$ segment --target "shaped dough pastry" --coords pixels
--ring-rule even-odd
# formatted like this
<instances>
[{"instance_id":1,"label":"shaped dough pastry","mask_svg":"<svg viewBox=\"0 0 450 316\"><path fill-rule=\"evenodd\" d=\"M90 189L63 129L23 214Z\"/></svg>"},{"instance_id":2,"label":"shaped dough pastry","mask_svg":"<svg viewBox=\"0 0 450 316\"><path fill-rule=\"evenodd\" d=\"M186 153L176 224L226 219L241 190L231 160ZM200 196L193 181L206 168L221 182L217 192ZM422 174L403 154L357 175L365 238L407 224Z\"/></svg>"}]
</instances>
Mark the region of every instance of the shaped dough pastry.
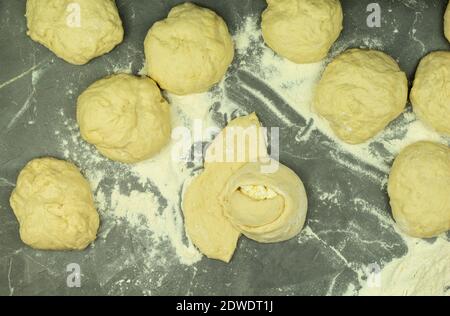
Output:
<instances>
[{"instance_id":1,"label":"shaped dough pastry","mask_svg":"<svg viewBox=\"0 0 450 316\"><path fill-rule=\"evenodd\" d=\"M250 239L265 243L270 243L288 240L300 232L305 222L307 210L307 197L302 181L292 170L280 163L277 171L273 173L261 173L261 163L248 163L234 173L228 180L221 194L220 199L225 215L233 225L237 229Z\"/></svg>"},{"instance_id":2,"label":"shaped dough pastry","mask_svg":"<svg viewBox=\"0 0 450 316\"><path fill-rule=\"evenodd\" d=\"M186 190L183 201L183 210L186 230L193 243L198 247L203 254L210 258L229 262L235 250L240 233L224 216L222 207L219 202L219 196L223 189L229 177L237 170L245 164L245 161L250 161L257 158L248 156L246 160L241 162L225 161L227 152L236 153L238 149L237 142L233 142L231 138L236 135L232 130L239 131L248 127L251 131L254 128L258 129L260 125L259 121L255 114L237 118L229 123L227 127L218 135L210 146L207 151L205 160L209 160L209 162L205 162L204 171L197 177L192 182ZM267 154L264 138L258 138L258 147L263 148ZM246 152L250 152L248 145L247 143L241 148Z\"/></svg>"},{"instance_id":3,"label":"shaped dough pastry","mask_svg":"<svg viewBox=\"0 0 450 316\"><path fill-rule=\"evenodd\" d=\"M206 153L204 171L189 186L184 194L183 209L187 234L202 253L211 258L229 262L235 250L240 233L260 242L275 242L289 239L296 235L304 225L307 207L306 194L302 183L294 171L268 158L264 135L261 131L260 124L254 113L234 120L218 135ZM273 173L263 173L264 167L272 163L278 167Z\"/></svg>"}]
</instances>

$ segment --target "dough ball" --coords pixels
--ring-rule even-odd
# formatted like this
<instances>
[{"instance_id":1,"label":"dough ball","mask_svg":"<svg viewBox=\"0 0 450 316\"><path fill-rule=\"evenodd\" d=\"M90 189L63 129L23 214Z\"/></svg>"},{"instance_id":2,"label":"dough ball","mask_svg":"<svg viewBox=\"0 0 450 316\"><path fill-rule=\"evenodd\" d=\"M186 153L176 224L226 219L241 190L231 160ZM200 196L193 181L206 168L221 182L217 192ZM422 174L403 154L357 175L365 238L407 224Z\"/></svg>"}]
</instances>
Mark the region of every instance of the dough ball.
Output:
<instances>
[{"instance_id":1,"label":"dough ball","mask_svg":"<svg viewBox=\"0 0 450 316\"><path fill-rule=\"evenodd\" d=\"M413 108L418 117L439 132L445 134L450 135L450 52L442 51L431 53L422 59L417 70L413 86L410 97Z\"/></svg>"},{"instance_id":2,"label":"dough ball","mask_svg":"<svg viewBox=\"0 0 450 316\"><path fill-rule=\"evenodd\" d=\"M279 163L277 171L273 173L261 173L261 163L248 163L234 173L228 180L221 194L220 199L225 215L237 230L249 238L259 242L268 243L278 242L290 239L300 232L305 222L307 210L307 196L302 181L291 169Z\"/></svg>"},{"instance_id":3,"label":"dough ball","mask_svg":"<svg viewBox=\"0 0 450 316\"><path fill-rule=\"evenodd\" d=\"M160 151L169 141L171 130L170 108L154 81L147 77L138 77L126 74L118 74L99 80L93 84L79 96L77 106L77 120L79 124L82 137L88 142L95 145L102 154L110 159L126 163L135 163L149 158Z\"/></svg>"},{"instance_id":4,"label":"dough ball","mask_svg":"<svg viewBox=\"0 0 450 316\"><path fill-rule=\"evenodd\" d=\"M41 158L33 160L26 165L19 175L16 186L10 198L10 204L20 224L20 236L24 243L36 249L53 250L82 250L95 240L99 224L99 217L95 207L89 184L79 171L76 166L70 163L52 158Z\"/></svg>"},{"instance_id":5,"label":"dough ball","mask_svg":"<svg viewBox=\"0 0 450 316\"><path fill-rule=\"evenodd\" d=\"M328 52L333 44L338 38L343 27L343 14L340 2L339 0L267 0L268 6L262 15L262 22L261 26L264 39L267 45L280 55L296 63L311 63L320 61L327 56Z\"/></svg>"},{"instance_id":6,"label":"dough ball","mask_svg":"<svg viewBox=\"0 0 450 316\"><path fill-rule=\"evenodd\" d=\"M425 141L411 145L402 151L395 160L388 180L388 191L394 219L401 230L413 237L427 238L436 236L450 229L450 150L447 146Z\"/></svg>"},{"instance_id":7,"label":"dough ball","mask_svg":"<svg viewBox=\"0 0 450 316\"><path fill-rule=\"evenodd\" d=\"M397 63L391 57L380 51L356 49L350 49L339 56L328 65L316 89L314 103L314 107L317 113L328 121L332 129L339 138L348 143L353 144L362 143L375 136L402 112L406 104L408 91L408 83L405 73L401 71Z\"/></svg>"},{"instance_id":8,"label":"dough ball","mask_svg":"<svg viewBox=\"0 0 450 316\"><path fill-rule=\"evenodd\" d=\"M204 92L222 79L233 59L234 53L234 46L226 24L223 19L209 9L199 7L190 3L185 3L172 8L167 18L155 23L150 29L146 37L144 44L148 73L161 87L175 94L182 95Z\"/></svg>"},{"instance_id":9,"label":"dough ball","mask_svg":"<svg viewBox=\"0 0 450 316\"><path fill-rule=\"evenodd\" d=\"M450 1L449 3L447 6L447 7L444 18L444 29L445 35L448 41L450 42Z\"/></svg>"},{"instance_id":10,"label":"dough ball","mask_svg":"<svg viewBox=\"0 0 450 316\"><path fill-rule=\"evenodd\" d=\"M123 40L123 30L122 23L115 4L114 0L27 0L26 13L28 30L27 34L34 40L42 44L52 51L59 57L70 63L78 65L84 64L94 58L102 55L110 51Z\"/></svg>"}]
</instances>

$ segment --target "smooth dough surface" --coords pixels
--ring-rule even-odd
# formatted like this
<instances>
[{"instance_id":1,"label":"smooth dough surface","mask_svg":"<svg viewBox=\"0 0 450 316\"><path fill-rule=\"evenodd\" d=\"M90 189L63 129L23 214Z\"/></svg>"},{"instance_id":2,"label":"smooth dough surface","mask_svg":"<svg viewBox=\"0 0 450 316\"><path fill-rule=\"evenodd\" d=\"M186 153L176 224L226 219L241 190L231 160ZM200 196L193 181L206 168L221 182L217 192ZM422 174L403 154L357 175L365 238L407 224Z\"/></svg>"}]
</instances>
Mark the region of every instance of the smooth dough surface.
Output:
<instances>
[{"instance_id":1,"label":"smooth dough surface","mask_svg":"<svg viewBox=\"0 0 450 316\"><path fill-rule=\"evenodd\" d=\"M268 6L262 15L262 22L261 26L264 39L267 45L280 55L296 63L310 63L317 62L325 58L334 42L337 40L343 27L343 14L340 2L339 0L267 0Z\"/></svg>"},{"instance_id":2,"label":"smooth dough surface","mask_svg":"<svg viewBox=\"0 0 450 316\"><path fill-rule=\"evenodd\" d=\"M401 152L394 162L388 181L388 191L394 219L401 230L413 237L428 238L436 236L450 229L450 148L440 144L422 141L409 146Z\"/></svg>"},{"instance_id":3,"label":"smooth dough surface","mask_svg":"<svg viewBox=\"0 0 450 316\"><path fill-rule=\"evenodd\" d=\"M450 1L449 3L447 6L447 7L444 18L444 32L447 39L450 43Z\"/></svg>"},{"instance_id":4,"label":"smooth dough surface","mask_svg":"<svg viewBox=\"0 0 450 316\"><path fill-rule=\"evenodd\" d=\"M28 30L27 34L34 40L42 44L52 51L59 57L72 64L81 65L86 63L92 59L110 51L123 40L123 29L121 20L114 0L27 0L26 13ZM79 20L75 17L79 15Z\"/></svg>"},{"instance_id":5,"label":"smooth dough surface","mask_svg":"<svg viewBox=\"0 0 450 316\"><path fill-rule=\"evenodd\" d=\"M450 52L444 51L432 52L422 59L417 69L410 97L414 111L418 117L439 132L450 136Z\"/></svg>"},{"instance_id":6,"label":"smooth dough surface","mask_svg":"<svg viewBox=\"0 0 450 316\"><path fill-rule=\"evenodd\" d=\"M186 231L193 242L207 257L229 262L235 250L237 242L241 233L255 240L262 242L276 242L292 238L302 229L305 221L307 205L306 195L302 182L293 171L280 164L274 173L263 173L262 164L273 163L268 156L264 135L260 131L260 124L255 114L240 117L230 122L226 128L217 136L207 151L205 159L204 171L192 181L185 191L183 202L183 211L185 219ZM251 130L256 127L256 141L250 142L240 128ZM241 149L246 153L242 156L236 153ZM241 135L242 139L237 141L236 135ZM234 162L225 159L231 156Z\"/></svg>"},{"instance_id":7,"label":"smooth dough surface","mask_svg":"<svg viewBox=\"0 0 450 316\"><path fill-rule=\"evenodd\" d=\"M24 243L36 249L55 250L82 250L95 240L99 224L99 217L95 207L89 184L74 164L52 158L41 158L30 161L19 174L16 187L10 198L10 204L20 224L20 236Z\"/></svg>"},{"instance_id":8,"label":"smooth dough surface","mask_svg":"<svg viewBox=\"0 0 450 316\"><path fill-rule=\"evenodd\" d=\"M144 44L148 74L164 89L175 94L182 95L204 92L223 78L234 57L234 44L223 19L211 10L199 7L190 3L185 3L172 8L166 19L156 22L150 29L146 37Z\"/></svg>"},{"instance_id":9,"label":"smooth dough surface","mask_svg":"<svg viewBox=\"0 0 450 316\"><path fill-rule=\"evenodd\" d=\"M339 56L327 66L315 91L314 105L315 111L329 122L330 126L336 135L345 142L352 144L362 143L377 135L381 131L404 110L406 104L408 92L408 83L405 73L401 71L396 61L381 51L357 49L350 49Z\"/></svg>"},{"instance_id":10,"label":"smooth dough surface","mask_svg":"<svg viewBox=\"0 0 450 316\"><path fill-rule=\"evenodd\" d=\"M259 127L260 125L258 118L255 114L240 117L233 120L228 125L215 139L207 150L206 157L210 157L214 155L217 159L208 158L210 161L204 165L204 171L192 181L184 193L183 206L183 210L186 230L193 243L196 245L203 254L210 258L229 262L235 250L240 233L225 217L219 201L219 196L223 189L229 177L237 170L245 164L245 162L220 162L221 158L225 158L219 148L228 149L235 152L237 148L231 145L235 144L227 141L227 129ZM248 161L256 157L248 157ZM263 139L257 141L264 142Z\"/></svg>"},{"instance_id":11,"label":"smooth dough surface","mask_svg":"<svg viewBox=\"0 0 450 316\"><path fill-rule=\"evenodd\" d=\"M236 171L228 180L220 195L220 199L225 215L233 225L237 229L249 238L264 243L270 243L288 240L297 235L301 230L305 222L307 210L307 196L302 181L291 169L279 163L277 171L272 173L261 173L261 163L248 163ZM265 192L261 193L261 188L266 188ZM253 188L253 192L247 188Z\"/></svg>"},{"instance_id":12,"label":"smooth dough surface","mask_svg":"<svg viewBox=\"0 0 450 316\"><path fill-rule=\"evenodd\" d=\"M100 152L110 159L126 163L135 163L149 158L159 152L168 142L170 138L171 128L170 108L154 81L147 77L141 77L125 74L118 74L99 80L93 84L79 96L77 104L77 118L82 137L88 142L95 145Z\"/></svg>"}]
</instances>

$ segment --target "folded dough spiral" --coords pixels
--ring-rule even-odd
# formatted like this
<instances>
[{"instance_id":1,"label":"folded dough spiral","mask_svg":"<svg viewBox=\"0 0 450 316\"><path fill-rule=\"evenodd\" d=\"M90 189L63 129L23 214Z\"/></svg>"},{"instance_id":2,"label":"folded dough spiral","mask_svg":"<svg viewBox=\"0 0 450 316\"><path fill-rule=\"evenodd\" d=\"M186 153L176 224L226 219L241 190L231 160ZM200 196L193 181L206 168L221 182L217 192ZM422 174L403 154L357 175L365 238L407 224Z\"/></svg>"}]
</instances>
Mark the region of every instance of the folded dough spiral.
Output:
<instances>
[{"instance_id":1,"label":"folded dough spiral","mask_svg":"<svg viewBox=\"0 0 450 316\"><path fill-rule=\"evenodd\" d=\"M259 130L261 126L255 113L234 119L215 139L207 151L205 160L204 171L189 184L183 196L183 211L187 233L192 241L207 257L229 262L234 252L241 233L260 242L275 242L284 240L294 237L302 228L305 221L307 205L306 193L300 180L293 171L277 162L278 168L274 173L262 173L262 165L267 165L275 162L268 158L266 144L262 133L245 133L254 129ZM242 160L227 161L224 153L229 153L228 157L246 157ZM250 142L246 135L256 135L256 140ZM245 155L236 154L240 150L244 151ZM234 128L238 129L237 133L232 132ZM211 157L218 158L213 161Z\"/></svg>"},{"instance_id":2,"label":"folded dough spiral","mask_svg":"<svg viewBox=\"0 0 450 316\"><path fill-rule=\"evenodd\" d=\"M307 210L307 196L302 181L291 169L279 163L277 171L273 173L261 173L261 163L248 163L235 172L228 180L219 198L225 215L235 228L249 238L259 242L266 243L278 242L290 239L300 232L305 222Z\"/></svg>"},{"instance_id":3,"label":"folded dough spiral","mask_svg":"<svg viewBox=\"0 0 450 316\"><path fill-rule=\"evenodd\" d=\"M185 190L182 207L185 221L186 232L196 247L205 255L210 258L229 262L235 250L237 242L240 236L240 232L231 224L225 216L219 200L219 196L223 189L229 177L237 170L244 165L246 161L259 158L254 156L248 156L245 161L225 162L225 153L230 152L234 153L238 150L243 149L236 147L230 137L234 138L229 131L235 128L243 129L260 127L260 122L254 113L249 115L237 118L231 121L223 131L215 138L213 142L208 148L205 159L204 171L193 180ZM258 146L265 146L264 139L258 138ZM244 144L244 151L248 151L248 144Z\"/></svg>"}]
</instances>

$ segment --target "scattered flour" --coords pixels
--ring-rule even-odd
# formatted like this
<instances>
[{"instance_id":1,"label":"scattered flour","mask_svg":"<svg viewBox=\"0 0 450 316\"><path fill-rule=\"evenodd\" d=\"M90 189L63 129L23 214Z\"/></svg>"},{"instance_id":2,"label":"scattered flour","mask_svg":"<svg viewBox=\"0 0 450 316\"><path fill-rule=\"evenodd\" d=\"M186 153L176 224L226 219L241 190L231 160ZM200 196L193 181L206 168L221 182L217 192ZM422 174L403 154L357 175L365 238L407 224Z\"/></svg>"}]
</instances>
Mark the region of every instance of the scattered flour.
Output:
<instances>
[{"instance_id":1,"label":"scattered flour","mask_svg":"<svg viewBox=\"0 0 450 316\"><path fill-rule=\"evenodd\" d=\"M174 249L181 264L190 265L200 260L201 256L194 246L185 238L183 221L180 209L181 198L180 193L184 183L191 175L191 171L183 164L172 159L172 145L167 146L155 157L147 161L132 165L112 163L97 153L94 147L84 142L79 134L76 122L66 119L65 124L71 135L69 139L56 132L61 138L61 144L65 158L76 162L83 170L90 182L94 192L97 203L104 216L104 220L115 219L118 223L124 220L130 225L139 230L148 230L155 249L160 244L168 240ZM178 108L177 104L171 103L174 120L172 124L177 127L189 116L182 116L182 109ZM101 184L104 181L109 181L113 183L112 187L106 193ZM127 178L136 179L124 191L122 187ZM145 190L130 189L135 183ZM154 192L144 189L149 185L154 188ZM190 116L195 119L200 110ZM64 111L60 114L65 117Z\"/></svg>"},{"instance_id":2,"label":"scattered flour","mask_svg":"<svg viewBox=\"0 0 450 316\"><path fill-rule=\"evenodd\" d=\"M395 259L386 265L381 272L379 276L379 283L370 283L370 286L366 284L360 291L358 295L366 296L450 296L450 242L442 238L438 238L433 242L429 242L425 240L410 238L406 238L408 249L408 253L403 257Z\"/></svg>"}]
</instances>

